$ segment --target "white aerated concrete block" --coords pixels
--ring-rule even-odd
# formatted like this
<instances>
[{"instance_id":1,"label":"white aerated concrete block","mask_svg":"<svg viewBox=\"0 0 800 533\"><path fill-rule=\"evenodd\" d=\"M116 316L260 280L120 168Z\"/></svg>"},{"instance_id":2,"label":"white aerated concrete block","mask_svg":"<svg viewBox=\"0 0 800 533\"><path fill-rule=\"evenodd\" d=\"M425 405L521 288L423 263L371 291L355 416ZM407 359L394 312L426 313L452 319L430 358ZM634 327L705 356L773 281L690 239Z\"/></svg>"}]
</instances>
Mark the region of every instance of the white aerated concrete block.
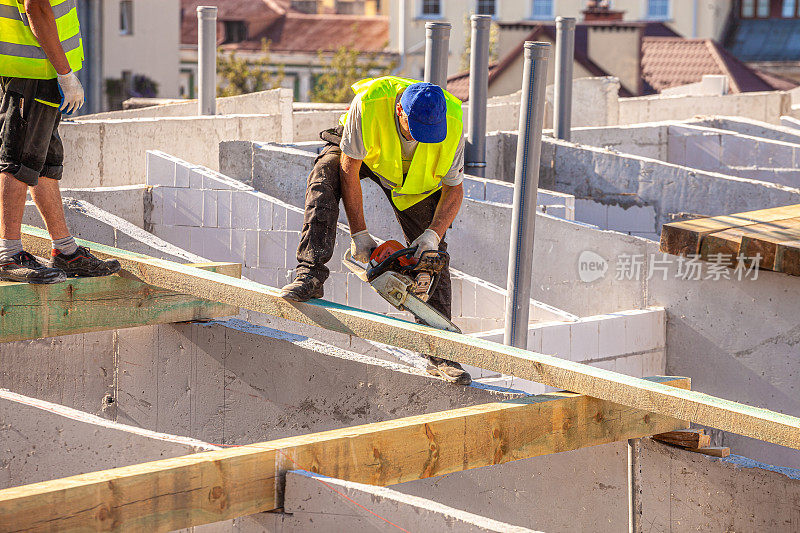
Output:
<instances>
[{"instance_id":1,"label":"white aerated concrete block","mask_svg":"<svg viewBox=\"0 0 800 533\"><path fill-rule=\"evenodd\" d=\"M174 188L168 187L157 187L153 190L159 192L163 199L162 223L167 226L176 225L176 192Z\"/></svg>"},{"instance_id":2,"label":"white aerated concrete block","mask_svg":"<svg viewBox=\"0 0 800 533\"><path fill-rule=\"evenodd\" d=\"M598 321L599 332L598 345L599 358L614 356L625 353L626 342L625 338L626 330L626 321L617 314L609 314Z\"/></svg>"},{"instance_id":3,"label":"white aerated concrete block","mask_svg":"<svg viewBox=\"0 0 800 533\"><path fill-rule=\"evenodd\" d=\"M184 250L190 250L190 228L175 226L169 226L154 224L152 228L152 233L156 236Z\"/></svg>"},{"instance_id":4,"label":"white aerated concrete block","mask_svg":"<svg viewBox=\"0 0 800 533\"><path fill-rule=\"evenodd\" d=\"M258 229L258 220L259 200L257 196L251 193L243 192L231 194L231 213L232 219L231 224L233 228L246 230L249 229Z\"/></svg>"},{"instance_id":5,"label":"white aerated concrete block","mask_svg":"<svg viewBox=\"0 0 800 533\"><path fill-rule=\"evenodd\" d=\"M202 218L202 225L206 227L217 227L217 191L211 190L203 190L202 193L203 197Z\"/></svg>"},{"instance_id":6,"label":"white aerated concrete block","mask_svg":"<svg viewBox=\"0 0 800 533\"><path fill-rule=\"evenodd\" d=\"M176 161L172 158L161 152L155 151L147 151L146 158L146 181L147 185L154 186L159 185L171 187L175 185L175 175Z\"/></svg>"},{"instance_id":7,"label":"white aerated concrete block","mask_svg":"<svg viewBox=\"0 0 800 533\"><path fill-rule=\"evenodd\" d=\"M599 323L595 320L580 320L570 324L571 334L571 355L569 359L580 362L593 360L599 357Z\"/></svg>"},{"instance_id":8,"label":"white aerated concrete block","mask_svg":"<svg viewBox=\"0 0 800 533\"><path fill-rule=\"evenodd\" d=\"M273 203L272 208L272 229L279 231L285 231L287 228L287 209L284 207Z\"/></svg>"},{"instance_id":9,"label":"white aerated concrete block","mask_svg":"<svg viewBox=\"0 0 800 533\"><path fill-rule=\"evenodd\" d=\"M303 224L304 215L303 211L296 209L292 209L286 208L286 225L288 230L293 231L301 231Z\"/></svg>"},{"instance_id":10,"label":"white aerated concrete block","mask_svg":"<svg viewBox=\"0 0 800 533\"><path fill-rule=\"evenodd\" d=\"M462 286L463 278L451 277L451 313L454 318L462 316L462 311L461 302Z\"/></svg>"},{"instance_id":11,"label":"white aerated concrete block","mask_svg":"<svg viewBox=\"0 0 800 533\"><path fill-rule=\"evenodd\" d=\"M258 220L257 229L262 230L271 230L273 226L272 227L273 208L274 204L266 198L263 198L256 195L258 202L258 214L257 212Z\"/></svg>"},{"instance_id":12,"label":"white aerated concrete block","mask_svg":"<svg viewBox=\"0 0 800 533\"><path fill-rule=\"evenodd\" d=\"M564 323L562 324L546 324L541 327L542 343L541 352L550 355L555 355L561 358L570 359L571 348L570 323Z\"/></svg>"},{"instance_id":13,"label":"white aerated concrete block","mask_svg":"<svg viewBox=\"0 0 800 533\"><path fill-rule=\"evenodd\" d=\"M232 228L232 203L233 193L230 191L217 191L217 226L221 228ZM244 195L248 193L238 193Z\"/></svg>"},{"instance_id":14,"label":"white aerated concrete block","mask_svg":"<svg viewBox=\"0 0 800 533\"><path fill-rule=\"evenodd\" d=\"M164 188L156 186L151 190L151 208L147 222L151 224L163 224L164 202Z\"/></svg>"},{"instance_id":15,"label":"white aerated concrete block","mask_svg":"<svg viewBox=\"0 0 800 533\"><path fill-rule=\"evenodd\" d=\"M174 224L184 226L200 226L202 223L202 216L204 200L203 190L196 190L195 189L176 189L176 206Z\"/></svg>"},{"instance_id":16,"label":"white aerated concrete block","mask_svg":"<svg viewBox=\"0 0 800 533\"><path fill-rule=\"evenodd\" d=\"M543 328L539 327L530 327L528 332L527 345L527 350L539 353L543 353L543 341L542 343L543 335ZM498 342L503 343L503 337L502 334Z\"/></svg>"},{"instance_id":17,"label":"white aerated concrete block","mask_svg":"<svg viewBox=\"0 0 800 533\"><path fill-rule=\"evenodd\" d=\"M259 268L285 268L286 264L285 260L286 238L285 232L277 231L259 231L259 257L258 264Z\"/></svg>"},{"instance_id":18,"label":"white aerated concrete block","mask_svg":"<svg viewBox=\"0 0 800 533\"><path fill-rule=\"evenodd\" d=\"M476 309L476 287L474 283L463 282L461 290L461 316L466 318L469 317L474 317L478 316Z\"/></svg>"},{"instance_id":19,"label":"white aerated concrete block","mask_svg":"<svg viewBox=\"0 0 800 533\"><path fill-rule=\"evenodd\" d=\"M255 230L244 230L245 236L245 254L244 263L246 267L255 268L258 266L259 252L259 231Z\"/></svg>"},{"instance_id":20,"label":"white aerated concrete block","mask_svg":"<svg viewBox=\"0 0 800 533\"><path fill-rule=\"evenodd\" d=\"M189 169L187 165L186 165L179 161L176 165L175 176L175 187L184 188L188 188L190 185L189 173Z\"/></svg>"},{"instance_id":21,"label":"white aerated concrete block","mask_svg":"<svg viewBox=\"0 0 800 533\"><path fill-rule=\"evenodd\" d=\"M205 239L203 247L204 252L203 256L212 261L225 261L229 260L231 243L231 230L220 228L202 228L205 230L204 237Z\"/></svg>"},{"instance_id":22,"label":"white aerated concrete block","mask_svg":"<svg viewBox=\"0 0 800 533\"><path fill-rule=\"evenodd\" d=\"M244 264L246 256L246 232L242 229L232 229L230 234L231 238L230 253L233 260Z\"/></svg>"}]
</instances>

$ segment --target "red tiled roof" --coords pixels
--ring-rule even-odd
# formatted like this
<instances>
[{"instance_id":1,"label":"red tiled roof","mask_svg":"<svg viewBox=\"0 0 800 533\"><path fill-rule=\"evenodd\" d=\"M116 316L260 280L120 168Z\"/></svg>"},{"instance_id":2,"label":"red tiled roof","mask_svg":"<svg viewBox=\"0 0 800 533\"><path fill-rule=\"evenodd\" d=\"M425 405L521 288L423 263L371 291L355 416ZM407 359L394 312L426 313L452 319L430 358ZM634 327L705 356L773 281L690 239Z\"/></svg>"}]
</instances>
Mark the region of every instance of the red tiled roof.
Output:
<instances>
[{"instance_id":1,"label":"red tiled roof","mask_svg":"<svg viewBox=\"0 0 800 533\"><path fill-rule=\"evenodd\" d=\"M755 71L737 59L718 44L709 39L688 39L669 37L644 37L642 43L642 76L646 83L657 93L665 89L701 81L703 75L728 75L731 93L762 91L768 91L785 88L787 84L785 80L773 79L768 75Z\"/></svg>"},{"instance_id":2,"label":"red tiled roof","mask_svg":"<svg viewBox=\"0 0 800 533\"><path fill-rule=\"evenodd\" d=\"M195 45L197 41L197 28L196 7L200 5L216 5L218 9L218 41L225 50L260 50L262 38L271 41L271 50L285 52L303 52L332 51L344 46L364 52L377 52L385 50L389 40L389 18L348 15L322 14L312 15L301 13L290 9L291 0L181 0L182 13L181 44ZM243 20L247 23L248 40L239 43L221 44L224 37L223 23L227 20Z\"/></svg>"},{"instance_id":3,"label":"red tiled roof","mask_svg":"<svg viewBox=\"0 0 800 533\"><path fill-rule=\"evenodd\" d=\"M385 50L389 41L389 18L346 15L313 15L294 13L289 13L275 21L253 40L232 45L224 45L223 48L247 49L261 49L261 38L271 41L271 50L275 51L316 53L318 51L334 51L343 46L363 52L379 52Z\"/></svg>"}]
</instances>

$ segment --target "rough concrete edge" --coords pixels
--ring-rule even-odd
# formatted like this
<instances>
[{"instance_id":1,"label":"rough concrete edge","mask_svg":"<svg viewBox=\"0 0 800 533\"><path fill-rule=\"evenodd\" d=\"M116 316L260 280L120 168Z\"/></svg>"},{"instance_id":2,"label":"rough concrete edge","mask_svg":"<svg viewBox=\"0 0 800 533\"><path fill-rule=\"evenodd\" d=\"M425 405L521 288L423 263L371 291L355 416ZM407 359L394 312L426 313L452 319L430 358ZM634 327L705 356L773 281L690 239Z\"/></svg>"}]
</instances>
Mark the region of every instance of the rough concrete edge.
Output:
<instances>
[{"instance_id":1,"label":"rough concrete edge","mask_svg":"<svg viewBox=\"0 0 800 533\"><path fill-rule=\"evenodd\" d=\"M190 446L199 451L219 450L223 448L193 438L157 432L108 420L76 409L15 393L7 389L0 389L0 399L22 404L58 415L75 421L133 434L146 438Z\"/></svg>"},{"instance_id":2,"label":"rough concrete edge","mask_svg":"<svg viewBox=\"0 0 800 533\"><path fill-rule=\"evenodd\" d=\"M304 479L312 480L329 489L337 495L359 505L354 500L338 491L334 487L344 491L353 491L360 492L362 497L369 498L374 505L381 498L402 506L412 507L411 515L419 513L412 508L423 509L438 514L455 529L461 530L464 526L471 526L483 531L503 531L513 533L521 533L526 532L541 533L527 528L516 526L447 506L435 501L399 492L390 488L359 483L330 477L302 470L292 470L286 473L286 488L284 510L289 513L295 512L299 509L294 505L292 492L289 487L296 482L302 483ZM389 522L385 518L379 517L383 520Z\"/></svg>"}]
</instances>

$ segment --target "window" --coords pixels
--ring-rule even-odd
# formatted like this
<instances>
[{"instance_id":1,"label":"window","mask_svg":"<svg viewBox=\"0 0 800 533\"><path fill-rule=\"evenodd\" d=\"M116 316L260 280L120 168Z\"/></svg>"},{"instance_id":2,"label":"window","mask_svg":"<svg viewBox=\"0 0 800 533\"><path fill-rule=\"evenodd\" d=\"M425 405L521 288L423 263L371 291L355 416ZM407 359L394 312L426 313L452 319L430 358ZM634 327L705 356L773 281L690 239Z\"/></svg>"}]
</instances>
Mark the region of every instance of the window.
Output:
<instances>
[{"instance_id":1,"label":"window","mask_svg":"<svg viewBox=\"0 0 800 533\"><path fill-rule=\"evenodd\" d=\"M122 0L119 5L120 7L120 35L133 35L133 0Z\"/></svg>"},{"instance_id":2,"label":"window","mask_svg":"<svg viewBox=\"0 0 800 533\"><path fill-rule=\"evenodd\" d=\"M755 14L755 0L743 0L742 5L742 18L753 18Z\"/></svg>"},{"instance_id":3,"label":"window","mask_svg":"<svg viewBox=\"0 0 800 533\"><path fill-rule=\"evenodd\" d=\"M477 0L476 13L482 15L489 15L494 16L496 13L496 4L495 0Z\"/></svg>"},{"instance_id":4,"label":"window","mask_svg":"<svg viewBox=\"0 0 800 533\"><path fill-rule=\"evenodd\" d=\"M647 19L664 20L670 18L670 6L669 0L648 0L647 5Z\"/></svg>"},{"instance_id":5,"label":"window","mask_svg":"<svg viewBox=\"0 0 800 533\"><path fill-rule=\"evenodd\" d=\"M794 18L796 14L796 0L783 0L782 11L782 18Z\"/></svg>"},{"instance_id":6,"label":"window","mask_svg":"<svg viewBox=\"0 0 800 533\"><path fill-rule=\"evenodd\" d=\"M768 18L770 14L770 0L757 0L757 18Z\"/></svg>"},{"instance_id":7,"label":"window","mask_svg":"<svg viewBox=\"0 0 800 533\"><path fill-rule=\"evenodd\" d=\"M247 39L247 27L245 21L233 20L223 21L224 31L224 43L236 43L244 41Z\"/></svg>"},{"instance_id":8,"label":"window","mask_svg":"<svg viewBox=\"0 0 800 533\"><path fill-rule=\"evenodd\" d=\"M554 4L553 0L532 0L532 14L531 18L536 19L548 19L553 18L554 14Z\"/></svg>"},{"instance_id":9,"label":"window","mask_svg":"<svg viewBox=\"0 0 800 533\"><path fill-rule=\"evenodd\" d=\"M421 15L424 17L436 17L441 16L441 4L440 0L422 0L421 9Z\"/></svg>"}]
</instances>

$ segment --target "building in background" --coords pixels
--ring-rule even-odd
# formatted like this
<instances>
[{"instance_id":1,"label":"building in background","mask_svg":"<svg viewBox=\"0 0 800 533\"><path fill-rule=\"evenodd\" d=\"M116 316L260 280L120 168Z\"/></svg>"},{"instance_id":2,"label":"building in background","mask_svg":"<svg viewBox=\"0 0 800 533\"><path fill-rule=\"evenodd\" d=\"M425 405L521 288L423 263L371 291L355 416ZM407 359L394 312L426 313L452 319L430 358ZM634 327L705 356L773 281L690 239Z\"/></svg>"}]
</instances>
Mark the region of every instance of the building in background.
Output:
<instances>
[{"instance_id":1,"label":"building in background","mask_svg":"<svg viewBox=\"0 0 800 533\"><path fill-rule=\"evenodd\" d=\"M390 47L401 54L402 74L413 77L421 77L424 67L424 53L425 23L429 21L446 21L451 23L449 74L455 74L461 70L460 58L467 42L466 38L469 32L466 21L471 13L490 14L500 25L524 22L552 21L558 16L574 17L579 20L583 20L583 11L594 6L608 13L608 3L580 0L385 0L380 4L381 12L391 19ZM678 36L719 40L724 32L733 0L612 0L610 14L626 22L659 22ZM500 33L501 48L498 52L501 57L510 51L517 43L509 44L503 48L503 37Z\"/></svg>"},{"instance_id":2,"label":"building in background","mask_svg":"<svg viewBox=\"0 0 800 533\"><path fill-rule=\"evenodd\" d=\"M357 51L366 57L374 55L378 63L391 65L397 56L386 49L389 43L389 22L386 17L377 15L379 5L376 0L223 0L212 2L205 0L182 0L181 49L181 95L190 98L196 97L197 60L197 27L196 6L209 4L218 6L218 46L221 53L235 53L237 57L253 61L264 57L263 42L269 43L269 69L283 72L282 87L293 88L296 101L307 102L317 76L322 72L335 51L343 47Z\"/></svg>"},{"instance_id":3,"label":"building in background","mask_svg":"<svg viewBox=\"0 0 800 533\"><path fill-rule=\"evenodd\" d=\"M77 10L81 22L86 61L79 75L86 91L86 104L81 112L87 114L119 108L123 100L131 96L154 96L166 98L179 97L179 27L180 7L179 0L79 0Z\"/></svg>"},{"instance_id":4,"label":"building in background","mask_svg":"<svg viewBox=\"0 0 800 533\"><path fill-rule=\"evenodd\" d=\"M727 49L739 59L764 72L800 83L800 0L738 0L730 15L730 20L724 42Z\"/></svg>"}]
</instances>

